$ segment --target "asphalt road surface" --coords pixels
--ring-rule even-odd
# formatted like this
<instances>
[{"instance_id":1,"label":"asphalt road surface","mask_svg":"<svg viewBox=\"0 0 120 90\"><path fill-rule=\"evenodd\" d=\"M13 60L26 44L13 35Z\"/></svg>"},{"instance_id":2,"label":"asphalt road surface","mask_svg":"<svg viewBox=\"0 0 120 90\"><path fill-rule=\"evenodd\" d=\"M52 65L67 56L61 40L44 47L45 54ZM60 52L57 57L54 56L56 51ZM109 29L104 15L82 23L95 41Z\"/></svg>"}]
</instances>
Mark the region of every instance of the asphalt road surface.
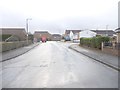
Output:
<instances>
[{"instance_id":1,"label":"asphalt road surface","mask_svg":"<svg viewBox=\"0 0 120 90\"><path fill-rule=\"evenodd\" d=\"M5 88L117 88L118 86L118 73L117 71L91 59L87 57L68 48L69 45L71 45L70 43L56 42L46 42L48 43L43 43L33 49L25 54L18 57L2 63L2 71L0 71L0 75L2 76L2 87Z\"/></svg>"}]
</instances>

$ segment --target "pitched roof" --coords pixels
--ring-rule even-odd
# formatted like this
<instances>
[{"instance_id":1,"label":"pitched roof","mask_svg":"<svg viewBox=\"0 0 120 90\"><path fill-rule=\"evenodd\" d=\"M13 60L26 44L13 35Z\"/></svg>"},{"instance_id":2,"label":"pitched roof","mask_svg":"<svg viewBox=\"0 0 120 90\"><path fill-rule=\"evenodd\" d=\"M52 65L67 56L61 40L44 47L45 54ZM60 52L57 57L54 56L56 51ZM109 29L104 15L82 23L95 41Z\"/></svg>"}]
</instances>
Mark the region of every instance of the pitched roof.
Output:
<instances>
[{"instance_id":1,"label":"pitched roof","mask_svg":"<svg viewBox=\"0 0 120 90\"><path fill-rule=\"evenodd\" d=\"M50 33L47 31L35 31L35 33Z\"/></svg>"},{"instance_id":2,"label":"pitched roof","mask_svg":"<svg viewBox=\"0 0 120 90\"><path fill-rule=\"evenodd\" d=\"M112 35L116 33L112 30L90 30L98 34L108 34L108 36L114 36Z\"/></svg>"},{"instance_id":3,"label":"pitched roof","mask_svg":"<svg viewBox=\"0 0 120 90\"><path fill-rule=\"evenodd\" d=\"M0 30L2 33L0 34L8 34L6 35L10 34L8 35L13 35L17 36L21 38L21 40L24 40L25 39L27 34L25 30L25 28L0 28Z\"/></svg>"},{"instance_id":4,"label":"pitched roof","mask_svg":"<svg viewBox=\"0 0 120 90\"><path fill-rule=\"evenodd\" d=\"M117 33L119 33L120 32L120 28L118 28L114 31Z\"/></svg>"},{"instance_id":5,"label":"pitched roof","mask_svg":"<svg viewBox=\"0 0 120 90\"><path fill-rule=\"evenodd\" d=\"M9 29L10 30L17 30L26 29L23 27L0 27L0 29L4 30L8 29L7 30Z\"/></svg>"},{"instance_id":6,"label":"pitched roof","mask_svg":"<svg viewBox=\"0 0 120 90\"><path fill-rule=\"evenodd\" d=\"M65 34L70 34L70 31L74 32L73 33L73 34L81 32L82 30L67 30L66 29Z\"/></svg>"},{"instance_id":7,"label":"pitched roof","mask_svg":"<svg viewBox=\"0 0 120 90\"><path fill-rule=\"evenodd\" d=\"M51 34L47 31L35 31L34 33L34 37L41 37L42 36L51 37Z\"/></svg>"},{"instance_id":8,"label":"pitched roof","mask_svg":"<svg viewBox=\"0 0 120 90\"><path fill-rule=\"evenodd\" d=\"M25 28L1 28L0 31L1 29L3 34L6 33L12 33L10 34L15 33L22 32L26 33Z\"/></svg>"},{"instance_id":9,"label":"pitched roof","mask_svg":"<svg viewBox=\"0 0 120 90\"><path fill-rule=\"evenodd\" d=\"M52 36L62 36L59 34L52 34Z\"/></svg>"}]
</instances>

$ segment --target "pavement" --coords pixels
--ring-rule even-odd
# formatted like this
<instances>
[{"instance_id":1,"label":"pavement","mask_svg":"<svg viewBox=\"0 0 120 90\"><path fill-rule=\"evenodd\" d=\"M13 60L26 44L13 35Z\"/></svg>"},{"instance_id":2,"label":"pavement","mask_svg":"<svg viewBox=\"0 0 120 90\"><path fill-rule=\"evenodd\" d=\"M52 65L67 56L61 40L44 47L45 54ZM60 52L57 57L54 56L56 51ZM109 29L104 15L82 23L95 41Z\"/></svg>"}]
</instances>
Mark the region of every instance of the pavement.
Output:
<instances>
[{"instance_id":1,"label":"pavement","mask_svg":"<svg viewBox=\"0 0 120 90\"><path fill-rule=\"evenodd\" d=\"M71 44L73 45L69 46L69 48L78 52L90 58L92 58L92 59L97 61L110 67L119 71L120 71L120 67L118 63L118 56L111 55L103 52L101 50L93 49L86 47L79 46L79 44Z\"/></svg>"},{"instance_id":2,"label":"pavement","mask_svg":"<svg viewBox=\"0 0 120 90\"><path fill-rule=\"evenodd\" d=\"M39 43L36 43L32 44L28 46L23 47L16 49L5 52L2 53L2 61L0 58L0 62L3 62L14 58L24 54L34 48L39 45Z\"/></svg>"}]
</instances>

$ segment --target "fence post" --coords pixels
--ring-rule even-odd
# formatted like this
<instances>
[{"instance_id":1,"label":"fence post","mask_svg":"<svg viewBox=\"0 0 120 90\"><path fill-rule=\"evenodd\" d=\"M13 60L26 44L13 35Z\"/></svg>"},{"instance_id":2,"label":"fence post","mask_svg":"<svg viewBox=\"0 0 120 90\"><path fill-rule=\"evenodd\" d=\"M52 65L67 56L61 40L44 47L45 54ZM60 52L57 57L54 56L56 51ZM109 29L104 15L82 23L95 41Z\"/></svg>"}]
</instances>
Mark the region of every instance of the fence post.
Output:
<instances>
[{"instance_id":1,"label":"fence post","mask_svg":"<svg viewBox=\"0 0 120 90\"><path fill-rule=\"evenodd\" d=\"M103 52L104 45L103 41L101 44L101 49Z\"/></svg>"},{"instance_id":2,"label":"fence post","mask_svg":"<svg viewBox=\"0 0 120 90\"><path fill-rule=\"evenodd\" d=\"M115 42L113 42L113 46L112 46L114 50L115 48Z\"/></svg>"}]
</instances>

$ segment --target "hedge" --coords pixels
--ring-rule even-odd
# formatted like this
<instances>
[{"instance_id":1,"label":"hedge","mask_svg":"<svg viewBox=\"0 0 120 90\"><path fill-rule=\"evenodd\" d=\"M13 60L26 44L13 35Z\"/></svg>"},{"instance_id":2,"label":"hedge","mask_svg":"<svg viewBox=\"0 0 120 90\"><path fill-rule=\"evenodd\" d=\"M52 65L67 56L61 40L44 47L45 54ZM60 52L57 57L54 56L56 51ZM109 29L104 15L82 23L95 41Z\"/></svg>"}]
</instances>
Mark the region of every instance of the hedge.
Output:
<instances>
[{"instance_id":1,"label":"hedge","mask_svg":"<svg viewBox=\"0 0 120 90\"><path fill-rule=\"evenodd\" d=\"M11 36L13 35L8 34L6 35L0 35L0 38L3 38L0 40L4 41Z\"/></svg>"},{"instance_id":2,"label":"hedge","mask_svg":"<svg viewBox=\"0 0 120 90\"><path fill-rule=\"evenodd\" d=\"M83 45L90 47L101 49L101 43L104 42L109 42L110 40L110 38L108 37L96 36L98 37L88 38L80 38L80 44Z\"/></svg>"},{"instance_id":3,"label":"hedge","mask_svg":"<svg viewBox=\"0 0 120 90\"><path fill-rule=\"evenodd\" d=\"M2 50L0 50L0 52L3 52L15 49L26 46L32 44L32 41L29 40L27 45L27 41L23 41L9 42L1 42L2 44Z\"/></svg>"}]
</instances>

